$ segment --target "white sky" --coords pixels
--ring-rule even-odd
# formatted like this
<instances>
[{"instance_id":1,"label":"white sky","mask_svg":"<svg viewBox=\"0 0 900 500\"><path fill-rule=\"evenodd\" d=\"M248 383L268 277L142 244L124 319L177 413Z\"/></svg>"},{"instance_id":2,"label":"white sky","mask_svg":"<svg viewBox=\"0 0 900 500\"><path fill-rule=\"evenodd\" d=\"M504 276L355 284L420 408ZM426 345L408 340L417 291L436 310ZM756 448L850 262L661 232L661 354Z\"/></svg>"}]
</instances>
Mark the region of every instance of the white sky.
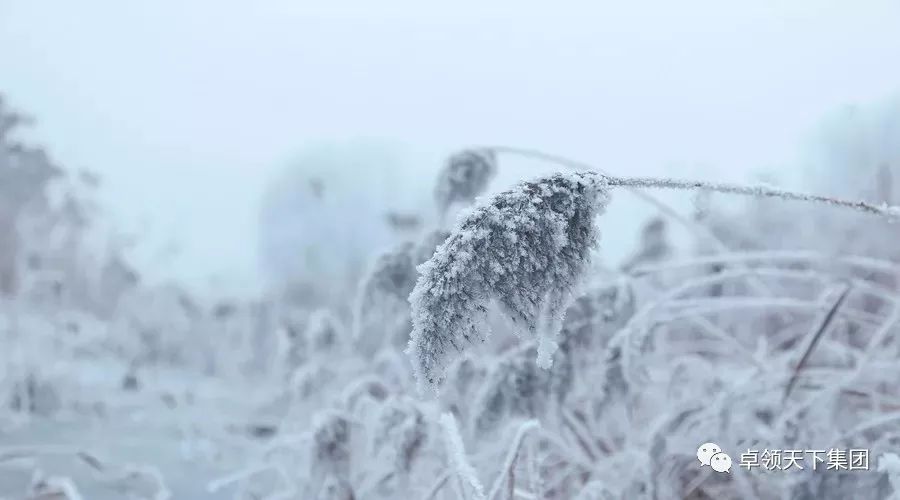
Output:
<instances>
[{"instance_id":1,"label":"white sky","mask_svg":"<svg viewBox=\"0 0 900 500\"><path fill-rule=\"evenodd\" d=\"M31 137L48 145L57 160L73 168L90 168L105 176L104 197L123 227L136 228L148 220L146 239L158 249L170 238L182 241L183 255L158 271L198 282L211 273L229 272L233 284L252 282L256 264L255 223L259 194L266 179L306 145L359 138L387 138L428 154L470 144L502 143L541 148L591 162L614 172L742 179L753 169L775 168L788 178L795 172L797 147L823 114L843 104L881 98L900 89L900 1L772 1L546 2L465 0L444 4L414 1L304 1L155 0L151 2L0 0L0 89L17 106L40 119ZM625 203L611 225L628 225L628 214L643 209ZM412 184L410 188L431 190L431 168Z\"/></svg>"}]
</instances>

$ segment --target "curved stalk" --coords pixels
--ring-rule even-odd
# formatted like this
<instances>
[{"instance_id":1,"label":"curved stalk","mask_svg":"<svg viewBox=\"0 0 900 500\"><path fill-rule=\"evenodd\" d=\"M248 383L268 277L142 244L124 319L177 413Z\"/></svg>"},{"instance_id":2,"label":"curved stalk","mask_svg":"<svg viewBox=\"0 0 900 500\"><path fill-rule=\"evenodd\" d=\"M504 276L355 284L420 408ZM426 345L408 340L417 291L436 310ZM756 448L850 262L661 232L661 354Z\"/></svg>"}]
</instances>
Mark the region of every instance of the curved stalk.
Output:
<instances>
[{"instance_id":1,"label":"curved stalk","mask_svg":"<svg viewBox=\"0 0 900 500\"><path fill-rule=\"evenodd\" d=\"M707 227L680 214L671 207L639 189L635 186L624 185L623 187L637 197L649 203L666 215L677 222L697 236L713 245L717 253L729 253L733 251ZM483 146L474 149L490 150L497 154L510 154L535 159L552 163L571 169L576 170L596 172L611 179L612 175L591 165L560 156L532 149L504 146ZM749 284L759 292L765 295L774 295L773 291L761 279L755 278L750 280Z\"/></svg>"},{"instance_id":2,"label":"curved stalk","mask_svg":"<svg viewBox=\"0 0 900 500\"><path fill-rule=\"evenodd\" d=\"M894 219L900 216L900 207L885 204L877 205L862 201L852 201L825 196L778 189L773 187L761 185L751 186L723 183L713 183L665 178L643 177L628 178L608 176L604 175L611 186L633 187L644 188L690 190L700 189L715 192L757 197L771 197L794 201L816 202L872 214L884 216Z\"/></svg>"},{"instance_id":3,"label":"curved stalk","mask_svg":"<svg viewBox=\"0 0 900 500\"><path fill-rule=\"evenodd\" d=\"M712 243L719 252L730 252L730 248L703 225L685 217L666 204L651 196L634 186L622 186L639 198L653 205L662 212L678 222L691 231ZM609 178L613 177L609 173L591 165L557 155L547 153L537 150L505 146L487 146L473 148L491 150L498 154L509 154L536 159L560 165L571 169L596 172Z\"/></svg>"},{"instance_id":4,"label":"curved stalk","mask_svg":"<svg viewBox=\"0 0 900 500\"><path fill-rule=\"evenodd\" d=\"M667 178L639 177L632 178L615 176L586 163L532 149L504 146L481 146L472 149L489 150L499 154L510 154L542 160L579 170L593 172L606 178L611 186L623 187L652 204L683 224L694 230L698 230L720 248L728 248L705 227L685 218L663 203L640 191L641 188L692 190L704 190L722 193L759 197L774 197L787 200L816 202L889 217L893 219L900 217L900 207L883 204L877 205L862 201L853 201L819 195L789 191L763 185L749 186L725 183L714 183Z\"/></svg>"}]
</instances>

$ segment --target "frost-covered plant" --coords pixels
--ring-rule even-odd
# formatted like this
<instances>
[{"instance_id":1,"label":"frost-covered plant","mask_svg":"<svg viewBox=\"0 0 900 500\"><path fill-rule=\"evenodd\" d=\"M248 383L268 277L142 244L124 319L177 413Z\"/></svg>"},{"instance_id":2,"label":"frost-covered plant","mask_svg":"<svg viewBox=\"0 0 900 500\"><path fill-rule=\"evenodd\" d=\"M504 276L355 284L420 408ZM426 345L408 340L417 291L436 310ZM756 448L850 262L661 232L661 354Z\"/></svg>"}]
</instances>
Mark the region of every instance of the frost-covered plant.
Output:
<instances>
[{"instance_id":1,"label":"frost-covered plant","mask_svg":"<svg viewBox=\"0 0 900 500\"><path fill-rule=\"evenodd\" d=\"M316 355L323 355L340 352L346 339L346 335L341 324L328 309L317 309L310 316L307 327L305 331L306 343L311 352Z\"/></svg>"},{"instance_id":2,"label":"frost-covered plant","mask_svg":"<svg viewBox=\"0 0 900 500\"><path fill-rule=\"evenodd\" d=\"M715 476L696 466L695 445L713 439L735 456L746 448L824 446L869 448L875 457L900 447L896 306L898 265L870 254L872 240L890 244L893 232L862 225L841 239L859 241L857 256L791 251L722 252L676 261L660 247L662 229L652 220L636 253L645 255L621 277L597 263L588 263L574 276L587 278L585 287L573 286L550 370L539 369L535 338L517 342L513 334L528 330L516 315L508 325L494 309L486 319L496 334L479 349L447 358L446 381L435 401L414 398L415 378L397 342L379 342L376 350L346 340L341 314L356 307L350 297L314 304L273 293L271 321L263 321L250 303L152 288L130 277L127 269L113 269L113 293L93 293L107 258L87 265L77 281L47 272L47 293L39 293L34 269L57 269L62 248L43 229L77 227L78 209L69 226L33 225L18 248L20 294L0 302L0 434L11 439L0 447L0 464L5 472L49 466L10 443L68 437L70 426L101 423L103 435L129 434L127 449L160 463L177 498L202 496L194 483L211 466L238 470L208 485L214 497L334 499L459 498L581 500L783 498L827 500L888 497L897 467L888 460L881 472L743 473ZM408 245L405 287L372 287L367 338L384 318L408 324L395 333L409 336L408 295L431 277L417 275L414 265L430 260L470 281L444 281L432 306L438 315L451 291L483 291L467 304L503 303L504 293L528 305L531 296L512 285L557 287L548 268L564 262L530 262L556 244L560 233L571 247L567 213L527 209L536 198L552 206L557 185L541 178L522 189L523 213L490 198L468 213L488 215L467 228L468 240L435 232L432 244ZM804 222L772 203L755 203L730 217L712 214L734 237L713 230L726 244L764 250L782 245L781 235ZM116 491L150 499L154 480L148 475L103 473L109 466L86 454L73 475L53 464L53 475L73 477L87 499ZM258 338L274 340L279 325L290 331L281 354L293 351L288 367L267 371L205 370L192 357L201 357L218 367L240 366ZM590 172L567 177L608 186L697 188L697 183L649 179L621 179ZM54 411L40 415L41 381L51 381L58 397ZM837 279L850 282L853 291L839 305L826 293ZM771 188L712 187L731 193L775 195ZM500 256L496 240L508 233L524 236ZM123 391L120 375L135 368L140 380ZM13 492L0 480L0 497L21 498L25 482ZM68 291L55 303L53 281L59 277ZM575 193L559 207L579 207L584 193ZM443 331L464 348L463 329ZM522 261L534 276L517 278ZM70 301L81 289L90 300ZM497 274L492 282L481 278L484 270ZM116 440L93 440L99 449ZM29 209L41 210L38 195ZM102 451L122 454L118 445ZM93 296L108 304L95 308ZM58 487L41 493L65 494ZM177 469L197 463L187 474ZM755 278L767 287L748 286Z\"/></svg>"},{"instance_id":3,"label":"frost-covered plant","mask_svg":"<svg viewBox=\"0 0 900 500\"><path fill-rule=\"evenodd\" d=\"M333 476L327 476L320 491L315 498L318 500L357 500L352 487L347 480Z\"/></svg>"},{"instance_id":4,"label":"frost-covered plant","mask_svg":"<svg viewBox=\"0 0 900 500\"><path fill-rule=\"evenodd\" d=\"M10 108L0 94L0 296L10 296L18 291L21 278L21 263L28 258L22 255L26 242L22 239L21 231L22 217L29 211L46 213L47 189L50 182L62 175L62 171L51 162L42 148L25 145L13 137L14 132L30 121L23 115Z\"/></svg>"},{"instance_id":5,"label":"frost-covered plant","mask_svg":"<svg viewBox=\"0 0 900 500\"><path fill-rule=\"evenodd\" d=\"M8 408L15 412L50 416L59 410L61 403L61 399L57 389L50 380L43 378L33 370L18 380L12 381L8 398Z\"/></svg>"},{"instance_id":6,"label":"frost-covered plant","mask_svg":"<svg viewBox=\"0 0 900 500\"><path fill-rule=\"evenodd\" d=\"M308 402L317 401L322 395L323 389L328 388L338 375L334 367L330 367L324 364L315 363L311 363L300 366L292 373L288 383L287 391L290 398L302 402Z\"/></svg>"},{"instance_id":7,"label":"frost-covered plant","mask_svg":"<svg viewBox=\"0 0 900 500\"><path fill-rule=\"evenodd\" d=\"M489 183L496 174L497 170L496 154L490 150L467 150L455 154L450 157L439 174L438 181L434 192L434 196L441 214L445 214L449 207L456 203L469 203L484 191Z\"/></svg>"},{"instance_id":8,"label":"frost-covered plant","mask_svg":"<svg viewBox=\"0 0 900 500\"><path fill-rule=\"evenodd\" d=\"M456 494L463 498L470 498L469 491L473 500L486 500L484 488L475 470L469 462L461 435L455 417L451 414L445 413L440 416L443 439L448 461L456 478Z\"/></svg>"},{"instance_id":9,"label":"frost-covered plant","mask_svg":"<svg viewBox=\"0 0 900 500\"><path fill-rule=\"evenodd\" d=\"M645 225L642 231L638 248L628 259L622 266L622 270L627 272L638 265L659 262L669 258L672 251L672 247L667 236L667 228L666 221L661 218L654 218Z\"/></svg>"},{"instance_id":10,"label":"frost-covered plant","mask_svg":"<svg viewBox=\"0 0 900 500\"><path fill-rule=\"evenodd\" d=\"M413 261L417 267L431 258L434 254L436 250L450 235L449 231L442 229L434 229L425 233L419 240L413 250L414 257ZM405 298L408 299L408 293ZM409 289L411 293L412 288Z\"/></svg>"},{"instance_id":11,"label":"frost-covered plant","mask_svg":"<svg viewBox=\"0 0 900 500\"><path fill-rule=\"evenodd\" d=\"M512 418L546 418L549 409L560 405L570 390L573 382L572 366L568 356L563 356L553 364L550 370L540 369L536 363L536 349L534 345L524 344L505 354L497 363L487 378L473 408L474 414L473 426L478 434L484 435L497 430L498 426Z\"/></svg>"},{"instance_id":12,"label":"frost-covered plant","mask_svg":"<svg viewBox=\"0 0 900 500\"><path fill-rule=\"evenodd\" d=\"M522 183L483 202L460 219L449 238L438 249L433 257L419 268L421 275L411 296L413 328L408 348L420 386L430 386L435 391L444 379L449 362L470 343L485 340L485 321L488 308L494 302L522 330L539 339L537 361L542 368L550 367L557 344L554 339L561 327L563 317L600 236L593 219L605 210L612 186L708 190L726 193L823 203L893 218L900 215L900 207L879 206L781 190L767 186L743 186L659 178L619 178L588 171L553 175Z\"/></svg>"},{"instance_id":13,"label":"frost-covered plant","mask_svg":"<svg viewBox=\"0 0 900 500\"><path fill-rule=\"evenodd\" d=\"M345 353L348 348L348 335L342 323L329 308L317 308L311 311L298 312L294 311L283 313L281 318L272 322L278 323L275 332L263 332L262 336L274 334L275 349L281 371L294 379L304 373L311 374L323 366L323 361Z\"/></svg>"},{"instance_id":14,"label":"frost-covered plant","mask_svg":"<svg viewBox=\"0 0 900 500\"><path fill-rule=\"evenodd\" d=\"M521 184L514 189L500 194L473 210L460 221L450 237L437 250L434 256L419 268L421 275L410 297L413 314L413 329L408 350L412 357L417 378L435 387L443 381L448 362L452 360L450 349L462 351L464 342L485 341L483 329L488 306L495 300L508 317L524 331L541 340L538 348L539 364L548 368L556 346L552 339L560 327L563 314L599 237L592 219L604 210L608 197L604 178L586 174L560 174Z\"/></svg>"},{"instance_id":15,"label":"frost-covered plant","mask_svg":"<svg viewBox=\"0 0 900 500\"><path fill-rule=\"evenodd\" d=\"M309 477L315 482L321 482L323 488L335 480L339 486L338 490L343 492L349 487L351 470L351 461L353 454L353 444L351 437L353 424L350 417L334 410L328 410L318 413L315 417L312 424L312 438L310 454L311 466Z\"/></svg>"},{"instance_id":16,"label":"frost-covered plant","mask_svg":"<svg viewBox=\"0 0 900 500\"><path fill-rule=\"evenodd\" d=\"M370 375L366 375L354 381L344 390L342 398L347 409L355 413L362 409L361 407L368 401L377 403L383 401L389 397L390 390L384 382L378 377Z\"/></svg>"},{"instance_id":17,"label":"frost-covered plant","mask_svg":"<svg viewBox=\"0 0 900 500\"><path fill-rule=\"evenodd\" d=\"M623 281L589 289L574 301L567 311L561 332L560 350L575 355L591 351L594 346L605 346L610 337L630 320L635 311L636 303L635 295L630 283Z\"/></svg>"},{"instance_id":18,"label":"frost-covered plant","mask_svg":"<svg viewBox=\"0 0 900 500\"><path fill-rule=\"evenodd\" d=\"M443 406L463 421L468 421L473 411L478 411L478 407L472 404L472 395L476 393L477 389L482 386L488 375L488 361L481 358L461 357L451 364L448 370L448 378L449 382L443 389L440 395Z\"/></svg>"},{"instance_id":19,"label":"frost-covered plant","mask_svg":"<svg viewBox=\"0 0 900 500\"><path fill-rule=\"evenodd\" d=\"M400 351L393 349L385 349L376 354L371 364L372 369L380 378L388 383L393 387L401 389L405 392L408 386L413 383L409 374L409 365L408 358Z\"/></svg>"},{"instance_id":20,"label":"frost-covered plant","mask_svg":"<svg viewBox=\"0 0 900 500\"><path fill-rule=\"evenodd\" d=\"M53 499L64 500L81 500L85 497L80 493L71 478L56 476L46 476L39 470L34 472L26 499L31 500Z\"/></svg>"},{"instance_id":21,"label":"frost-covered plant","mask_svg":"<svg viewBox=\"0 0 900 500\"><path fill-rule=\"evenodd\" d=\"M375 418L376 423L372 438L372 452L375 457L384 459L390 463L392 472L402 476L402 481L406 481L414 463L421 454L428 439L428 426L424 415L412 401L398 398L393 398L381 406Z\"/></svg>"},{"instance_id":22,"label":"frost-covered plant","mask_svg":"<svg viewBox=\"0 0 900 500\"><path fill-rule=\"evenodd\" d=\"M382 346L386 338L393 345L401 345L406 343L410 326L408 297L414 288L418 276L416 267L426 261L433 255L435 248L449 236L449 232L442 230L433 230L425 233L419 241L407 241L380 255L375 261L371 269L360 285L354 305L353 322L353 334L356 341L366 351L373 352Z\"/></svg>"},{"instance_id":23,"label":"frost-covered plant","mask_svg":"<svg viewBox=\"0 0 900 500\"><path fill-rule=\"evenodd\" d=\"M372 307L371 303L385 296L397 298L399 300L406 298L414 286L416 278L413 250L416 246L411 242L405 242L397 248L387 252L378 257L361 290L359 310Z\"/></svg>"}]
</instances>

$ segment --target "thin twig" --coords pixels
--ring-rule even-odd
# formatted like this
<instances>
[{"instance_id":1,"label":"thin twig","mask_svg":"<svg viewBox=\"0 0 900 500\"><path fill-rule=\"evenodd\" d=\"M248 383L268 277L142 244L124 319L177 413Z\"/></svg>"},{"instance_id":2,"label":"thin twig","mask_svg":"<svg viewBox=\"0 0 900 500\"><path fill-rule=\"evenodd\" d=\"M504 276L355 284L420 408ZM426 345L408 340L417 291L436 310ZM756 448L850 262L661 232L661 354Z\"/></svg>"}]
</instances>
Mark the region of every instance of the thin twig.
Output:
<instances>
[{"instance_id":1,"label":"thin twig","mask_svg":"<svg viewBox=\"0 0 900 500\"><path fill-rule=\"evenodd\" d=\"M477 150L489 150L497 154L503 153L529 157L557 164L571 169L588 171L601 174L608 179L618 179L620 185L636 196L654 205L662 212L678 222L690 231L711 243L719 253L727 253L732 250L706 226L683 216L667 205L637 188L642 187L676 187L673 185L667 186L656 184L652 186L633 178L630 183L612 176L606 172L591 165L560 156L532 149L504 146L490 146L473 148ZM773 291L767 284L757 277L752 276L752 270L749 285L764 295L772 295ZM697 182L688 189L697 189ZM707 189L713 187L709 185L702 188ZM899 208L895 215L900 214Z\"/></svg>"},{"instance_id":2,"label":"thin twig","mask_svg":"<svg viewBox=\"0 0 900 500\"><path fill-rule=\"evenodd\" d=\"M851 289L851 285L844 285L838 297L820 321L816 328L803 352L802 356L794 369L788 382L782 400L782 404L786 401L790 395L796 383L812 352L824 334L828 329L836 315L837 312L846 299Z\"/></svg>"},{"instance_id":3,"label":"thin twig","mask_svg":"<svg viewBox=\"0 0 900 500\"><path fill-rule=\"evenodd\" d=\"M650 203L662 212L678 222L691 231L696 233L714 245L719 252L729 252L730 250L726 244L712 233L708 228L697 222L685 217L669 206L659 200L635 187L629 186L623 186L634 195ZM490 150L496 153L505 153L542 160L572 169L597 172L610 178L610 173L586 163L532 149L506 146L486 146L472 148L478 150Z\"/></svg>"},{"instance_id":4,"label":"thin twig","mask_svg":"<svg viewBox=\"0 0 900 500\"><path fill-rule=\"evenodd\" d=\"M225 487L253 476L261 472L267 471L275 468L275 466L271 464L257 464L257 465L245 468L224 476L212 480L207 483L206 490L210 493L215 493Z\"/></svg>"},{"instance_id":5,"label":"thin twig","mask_svg":"<svg viewBox=\"0 0 900 500\"><path fill-rule=\"evenodd\" d=\"M433 500L437 494L443 487L448 481L452 474L452 473L448 471L441 475L437 480L429 492L424 498L426 500Z\"/></svg>"},{"instance_id":6,"label":"thin twig","mask_svg":"<svg viewBox=\"0 0 900 500\"><path fill-rule=\"evenodd\" d=\"M520 426L514 438L504 464L503 468L500 472L493 485L488 496L488 500L493 500L499 493L502 487L503 481L508 474L512 476L514 468L516 464L520 449L525 437L529 431L540 427L539 423L535 420L529 420ZM509 486L512 488L512 484Z\"/></svg>"},{"instance_id":7,"label":"thin twig","mask_svg":"<svg viewBox=\"0 0 900 500\"><path fill-rule=\"evenodd\" d=\"M895 219L900 215L900 207L883 204L877 205L862 201L852 201L825 196L784 190L762 185L749 186L725 183L714 183L699 181L682 180L669 178L641 177L628 178L608 176L604 175L610 186L615 186L660 189L702 190L761 198L766 197L796 201L815 202L845 208Z\"/></svg>"},{"instance_id":8,"label":"thin twig","mask_svg":"<svg viewBox=\"0 0 900 500\"><path fill-rule=\"evenodd\" d=\"M441 414L440 423L443 429L445 446L449 461L452 465L455 471L461 487L466 483L472 489L474 500L485 500L484 488L478 478L474 469L468 461L461 437L458 428L455 417L450 413Z\"/></svg>"},{"instance_id":9,"label":"thin twig","mask_svg":"<svg viewBox=\"0 0 900 500\"><path fill-rule=\"evenodd\" d=\"M561 408L561 415L564 424L570 429L579 445L584 451L586 455L592 462L596 462L601 453L592 444L590 436L586 435L582 431L581 427L576 419L567 408Z\"/></svg>"},{"instance_id":10,"label":"thin twig","mask_svg":"<svg viewBox=\"0 0 900 500\"><path fill-rule=\"evenodd\" d=\"M830 255L815 251L795 250L762 250L760 251L739 251L673 260L660 263L642 264L632 269L628 274L636 277L651 273L670 271L685 268L715 264L762 262L770 264L780 261L788 263L809 261L827 264L831 266L841 264L851 268L856 267L900 276L900 266L891 261L858 255Z\"/></svg>"}]
</instances>

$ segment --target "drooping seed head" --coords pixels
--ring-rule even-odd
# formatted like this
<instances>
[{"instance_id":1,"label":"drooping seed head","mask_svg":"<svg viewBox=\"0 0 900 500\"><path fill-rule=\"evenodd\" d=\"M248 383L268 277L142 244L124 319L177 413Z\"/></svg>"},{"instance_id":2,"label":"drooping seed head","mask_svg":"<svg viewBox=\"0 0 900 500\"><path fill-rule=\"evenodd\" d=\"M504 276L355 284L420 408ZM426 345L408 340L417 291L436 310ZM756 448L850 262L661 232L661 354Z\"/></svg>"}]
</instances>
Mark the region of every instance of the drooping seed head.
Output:
<instances>
[{"instance_id":1,"label":"drooping seed head","mask_svg":"<svg viewBox=\"0 0 900 500\"><path fill-rule=\"evenodd\" d=\"M410 298L413 328L407 352L411 356L420 388L424 383L435 389L443 381L448 364L470 343L485 340L485 322L487 309L494 302L523 331L539 338L538 365L548 368L556 345L553 339L560 329L563 316L581 276L588 266L591 253L600 236L592 220L606 208L609 198L606 178L592 173L558 173L529 182L523 182L511 190L496 195L461 217L448 239L437 249L432 257L418 268L420 275Z\"/></svg>"}]
</instances>

